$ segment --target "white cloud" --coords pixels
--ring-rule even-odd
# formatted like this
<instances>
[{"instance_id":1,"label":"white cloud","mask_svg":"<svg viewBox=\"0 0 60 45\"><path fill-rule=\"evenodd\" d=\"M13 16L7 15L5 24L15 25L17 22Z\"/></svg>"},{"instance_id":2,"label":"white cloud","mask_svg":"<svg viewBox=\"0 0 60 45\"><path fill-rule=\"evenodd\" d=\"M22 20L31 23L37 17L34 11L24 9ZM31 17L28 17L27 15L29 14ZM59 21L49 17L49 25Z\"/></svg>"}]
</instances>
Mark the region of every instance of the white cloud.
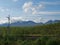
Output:
<instances>
[{"instance_id":1,"label":"white cloud","mask_svg":"<svg viewBox=\"0 0 60 45\"><path fill-rule=\"evenodd\" d=\"M18 17L11 17L11 21L13 22L16 21L27 21L31 20L26 17L20 17L22 16Z\"/></svg>"},{"instance_id":2,"label":"white cloud","mask_svg":"<svg viewBox=\"0 0 60 45\"><path fill-rule=\"evenodd\" d=\"M9 22L5 19L0 19L0 24L3 24Z\"/></svg>"},{"instance_id":3,"label":"white cloud","mask_svg":"<svg viewBox=\"0 0 60 45\"><path fill-rule=\"evenodd\" d=\"M10 11L11 10L7 8L6 11Z\"/></svg>"},{"instance_id":4,"label":"white cloud","mask_svg":"<svg viewBox=\"0 0 60 45\"><path fill-rule=\"evenodd\" d=\"M35 19L37 18L33 19L31 20L37 23L41 22L42 18L41 17L39 18Z\"/></svg>"},{"instance_id":5,"label":"white cloud","mask_svg":"<svg viewBox=\"0 0 60 45\"><path fill-rule=\"evenodd\" d=\"M42 4L53 5L60 5L60 1L58 2L39 2Z\"/></svg>"},{"instance_id":6,"label":"white cloud","mask_svg":"<svg viewBox=\"0 0 60 45\"><path fill-rule=\"evenodd\" d=\"M21 17L11 17L11 21L13 21L13 20L15 21L18 20L16 21L20 20L20 21L24 19Z\"/></svg>"},{"instance_id":7,"label":"white cloud","mask_svg":"<svg viewBox=\"0 0 60 45\"><path fill-rule=\"evenodd\" d=\"M6 8L0 7L0 11L3 12L10 11L10 9Z\"/></svg>"},{"instance_id":8,"label":"white cloud","mask_svg":"<svg viewBox=\"0 0 60 45\"><path fill-rule=\"evenodd\" d=\"M3 12L6 11L4 9L0 9L2 13Z\"/></svg>"},{"instance_id":9,"label":"white cloud","mask_svg":"<svg viewBox=\"0 0 60 45\"><path fill-rule=\"evenodd\" d=\"M21 17L11 17L10 23L11 21L11 23L15 21L20 21L18 20L23 21L23 18ZM6 18L2 18L4 19L0 19L0 24L8 23L8 19Z\"/></svg>"},{"instance_id":10,"label":"white cloud","mask_svg":"<svg viewBox=\"0 0 60 45\"><path fill-rule=\"evenodd\" d=\"M41 9L45 8L43 4L39 4L37 7L37 9Z\"/></svg>"},{"instance_id":11,"label":"white cloud","mask_svg":"<svg viewBox=\"0 0 60 45\"><path fill-rule=\"evenodd\" d=\"M44 7L44 5L42 4L33 5L33 3L31 2L28 2L24 3L23 7L22 7L25 12L28 13L29 12L33 14L37 11L43 9Z\"/></svg>"},{"instance_id":12,"label":"white cloud","mask_svg":"<svg viewBox=\"0 0 60 45\"><path fill-rule=\"evenodd\" d=\"M39 17L39 18L35 16L36 17L32 17L28 16L28 17L23 16L25 17L19 16L21 17L10 17L11 24L12 22L21 21L32 21L38 23L42 21L42 17ZM6 20L8 21L7 17Z\"/></svg>"},{"instance_id":13,"label":"white cloud","mask_svg":"<svg viewBox=\"0 0 60 45\"><path fill-rule=\"evenodd\" d=\"M34 14L38 14L47 15L45 14L49 15L60 14L60 12L50 12L44 11L46 12L37 12Z\"/></svg>"},{"instance_id":14,"label":"white cloud","mask_svg":"<svg viewBox=\"0 0 60 45\"><path fill-rule=\"evenodd\" d=\"M23 7L22 7L25 12L27 12L31 9L32 5L32 2L27 2L25 3L24 3Z\"/></svg>"},{"instance_id":15,"label":"white cloud","mask_svg":"<svg viewBox=\"0 0 60 45\"><path fill-rule=\"evenodd\" d=\"M17 2L19 0L12 0L13 2Z\"/></svg>"},{"instance_id":16,"label":"white cloud","mask_svg":"<svg viewBox=\"0 0 60 45\"><path fill-rule=\"evenodd\" d=\"M43 10L41 9L45 8L43 4L39 4L39 5L31 8L32 10L32 14L34 14L39 10Z\"/></svg>"},{"instance_id":17,"label":"white cloud","mask_svg":"<svg viewBox=\"0 0 60 45\"><path fill-rule=\"evenodd\" d=\"M37 23L40 22L41 18L36 17L38 18L36 19L37 18L32 19L25 17L11 17L10 19L10 23L18 21L33 21ZM2 18L4 19L0 19L0 24L8 23L8 19L6 18Z\"/></svg>"},{"instance_id":18,"label":"white cloud","mask_svg":"<svg viewBox=\"0 0 60 45\"><path fill-rule=\"evenodd\" d=\"M37 14L41 14L46 15L44 14L51 15L56 14L60 14L60 12L54 12L50 11L52 12L44 11L40 11L42 10L46 7L44 6L48 4L49 5L60 5L60 2L41 2L35 5L34 6L32 2L26 2L28 3L24 3L23 8L23 9L27 14L28 12L31 13L34 15ZM29 11L30 11L31 12L29 12Z\"/></svg>"},{"instance_id":19,"label":"white cloud","mask_svg":"<svg viewBox=\"0 0 60 45\"><path fill-rule=\"evenodd\" d=\"M32 12L33 15L36 14L37 11L35 10L33 11Z\"/></svg>"},{"instance_id":20,"label":"white cloud","mask_svg":"<svg viewBox=\"0 0 60 45\"><path fill-rule=\"evenodd\" d=\"M0 7L0 11L3 12L5 11L4 8Z\"/></svg>"}]
</instances>

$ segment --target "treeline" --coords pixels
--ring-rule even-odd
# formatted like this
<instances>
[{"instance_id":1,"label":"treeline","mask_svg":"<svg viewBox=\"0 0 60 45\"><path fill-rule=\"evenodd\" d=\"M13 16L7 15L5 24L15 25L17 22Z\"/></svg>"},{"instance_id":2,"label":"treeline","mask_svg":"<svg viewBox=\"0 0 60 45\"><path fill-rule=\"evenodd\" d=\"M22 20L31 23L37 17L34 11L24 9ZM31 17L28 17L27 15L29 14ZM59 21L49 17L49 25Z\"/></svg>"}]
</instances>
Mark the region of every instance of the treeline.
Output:
<instances>
[{"instance_id":1,"label":"treeline","mask_svg":"<svg viewBox=\"0 0 60 45\"><path fill-rule=\"evenodd\" d=\"M60 23L57 23L53 24L41 25L42 26L38 25L33 27L34 26L30 27L9 27L11 28L5 27L0 27L0 45L60 45ZM32 36L32 38L28 38L25 36ZM36 36L37 36L37 38L33 37ZM34 40L34 38L35 38L35 39Z\"/></svg>"}]
</instances>

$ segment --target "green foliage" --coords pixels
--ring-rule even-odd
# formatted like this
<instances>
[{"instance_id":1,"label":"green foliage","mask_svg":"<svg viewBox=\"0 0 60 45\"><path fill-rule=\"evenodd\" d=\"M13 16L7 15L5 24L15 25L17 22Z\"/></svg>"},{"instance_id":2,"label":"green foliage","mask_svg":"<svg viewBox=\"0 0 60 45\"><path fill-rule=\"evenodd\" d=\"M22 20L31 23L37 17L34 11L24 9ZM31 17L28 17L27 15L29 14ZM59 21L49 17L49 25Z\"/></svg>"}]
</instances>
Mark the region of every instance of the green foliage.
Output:
<instances>
[{"instance_id":1,"label":"green foliage","mask_svg":"<svg viewBox=\"0 0 60 45\"><path fill-rule=\"evenodd\" d=\"M60 40L53 39L49 39L46 44L47 45L60 45Z\"/></svg>"},{"instance_id":2,"label":"green foliage","mask_svg":"<svg viewBox=\"0 0 60 45\"><path fill-rule=\"evenodd\" d=\"M29 27L10 27L10 29L9 31L7 27L0 27L0 45L60 45L60 35L59 37L60 33L60 23L56 23L54 24L49 24L40 26L40 25ZM26 36L33 36L31 38ZM34 36L35 36L35 37L34 38Z\"/></svg>"}]
</instances>

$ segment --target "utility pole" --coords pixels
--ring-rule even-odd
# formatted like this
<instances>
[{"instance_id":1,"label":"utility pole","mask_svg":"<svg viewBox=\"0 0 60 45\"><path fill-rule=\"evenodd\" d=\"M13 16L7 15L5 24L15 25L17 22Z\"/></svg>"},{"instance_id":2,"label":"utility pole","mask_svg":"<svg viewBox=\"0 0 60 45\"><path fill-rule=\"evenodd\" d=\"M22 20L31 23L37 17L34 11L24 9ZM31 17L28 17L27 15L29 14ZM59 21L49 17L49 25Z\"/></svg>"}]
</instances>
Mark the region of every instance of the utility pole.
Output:
<instances>
[{"instance_id":1,"label":"utility pole","mask_svg":"<svg viewBox=\"0 0 60 45\"><path fill-rule=\"evenodd\" d=\"M7 39L8 41L9 37L8 39L10 32L10 15L8 15L7 20L8 18L8 23L6 33L6 39L5 39L7 42L3 45L9 45Z\"/></svg>"},{"instance_id":2,"label":"utility pole","mask_svg":"<svg viewBox=\"0 0 60 45\"><path fill-rule=\"evenodd\" d=\"M10 30L10 15L8 15L7 19L8 17L8 30Z\"/></svg>"}]
</instances>

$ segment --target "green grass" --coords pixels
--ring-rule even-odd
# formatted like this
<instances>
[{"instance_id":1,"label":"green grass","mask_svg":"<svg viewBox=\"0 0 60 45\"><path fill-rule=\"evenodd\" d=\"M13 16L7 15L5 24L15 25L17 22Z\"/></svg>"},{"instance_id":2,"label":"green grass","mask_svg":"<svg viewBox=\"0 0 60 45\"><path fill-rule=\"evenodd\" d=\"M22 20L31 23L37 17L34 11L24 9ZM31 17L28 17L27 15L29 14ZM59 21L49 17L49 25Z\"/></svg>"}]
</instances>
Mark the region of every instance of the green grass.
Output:
<instances>
[{"instance_id":1,"label":"green grass","mask_svg":"<svg viewBox=\"0 0 60 45\"><path fill-rule=\"evenodd\" d=\"M0 45L60 45L60 23L54 23L56 24L52 24L42 25L40 27L40 25L29 27L10 27L10 29L9 31L7 27L0 27ZM27 39L29 38L25 39L25 36L39 36L41 37L37 37L37 38L33 40L34 39Z\"/></svg>"}]
</instances>

